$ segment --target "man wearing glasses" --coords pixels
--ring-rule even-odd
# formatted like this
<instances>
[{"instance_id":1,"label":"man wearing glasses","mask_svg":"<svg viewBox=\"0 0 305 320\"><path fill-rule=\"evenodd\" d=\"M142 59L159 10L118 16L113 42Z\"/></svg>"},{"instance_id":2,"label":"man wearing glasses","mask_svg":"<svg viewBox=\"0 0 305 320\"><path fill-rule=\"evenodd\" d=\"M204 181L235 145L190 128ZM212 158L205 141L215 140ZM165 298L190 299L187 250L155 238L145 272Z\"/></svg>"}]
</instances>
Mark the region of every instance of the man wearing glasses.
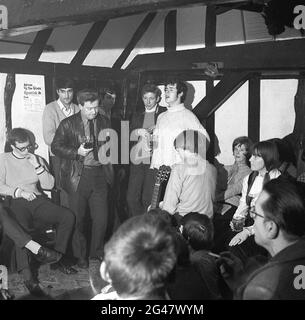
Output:
<instances>
[{"instance_id":1,"label":"man wearing glasses","mask_svg":"<svg viewBox=\"0 0 305 320\"><path fill-rule=\"evenodd\" d=\"M33 147L28 130L21 128L14 128L8 135L8 143L12 151L0 154L0 194L11 197L10 203L4 208L8 208L8 212L0 210L0 218L4 226L4 233L13 240L16 246L16 255L17 269L23 276L25 285L32 294L37 295L43 294L37 278L33 275L29 263L29 253L31 252L43 262L54 263L58 261L55 267L67 274L77 273L76 270L65 265L62 257L66 252L67 246L74 226L75 218L73 214L70 210L56 205L43 195L40 188L47 189L52 189L54 186L54 178L49 172L44 160L40 157L30 152ZM51 251L32 240L30 235L34 228L36 220L45 225L56 225L55 251Z\"/></svg>"},{"instance_id":2,"label":"man wearing glasses","mask_svg":"<svg viewBox=\"0 0 305 320\"><path fill-rule=\"evenodd\" d=\"M255 242L260 246L266 249L271 257L267 264L253 272L247 280L237 292L237 296L242 299L257 299L261 300L278 299L305 299L305 290L304 286L305 274L305 208L304 203L305 195L303 187L300 185L278 179L274 179L267 183L264 187L256 202L255 207L250 212L251 216L254 220L253 230ZM222 257L223 261L221 268L222 273L226 281L236 275L237 265L241 272L240 261L232 256L230 257ZM229 263L232 268L229 276L227 267ZM233 263L228 261L232 259Z\"/></svg>"},{"instance_id":3,"label":"man wearing glasses","mask_svg":"<svg viewBox=\"0 0 305 320\"><path fill-rule=\"evenodd\" d=\"M91 246L89 256L95 259L100 259L103 255L103 248L108 216L108 210L107 195L108 189L107 182L111 184L112 176L112 164L102 165L98 158L98 135L102 129L110 128L110 122L98 113L99 100L98 91L91 89L84 89L78 92L77 96L80 112L70 117L63 120L56 131L51 147L52 152L61 159L60 178L60 186L68 193L70 209L73 210L76 216L76 225L72 241L74 256L78 259L77 266L81 268L88 268L87 241L84 229L84 223L87 206L89 207L92 222L91 235Z\"/></svg>"}]
</instances>

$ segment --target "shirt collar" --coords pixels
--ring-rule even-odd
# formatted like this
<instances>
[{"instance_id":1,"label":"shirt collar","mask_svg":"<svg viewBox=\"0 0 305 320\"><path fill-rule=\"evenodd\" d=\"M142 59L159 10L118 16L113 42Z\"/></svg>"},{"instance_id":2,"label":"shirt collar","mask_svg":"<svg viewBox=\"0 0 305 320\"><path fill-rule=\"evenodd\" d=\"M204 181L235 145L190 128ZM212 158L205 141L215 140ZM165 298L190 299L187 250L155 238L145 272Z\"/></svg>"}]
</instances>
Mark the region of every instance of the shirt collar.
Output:
<instances>
[{"instance_id":1,"label":"shirt collar","mask_svg":"<svg viewBox=\"0 0 305 320\"><path fill-rule=\"evenodd\" d=\"M184 103L182 103L180 104L175 106L169 107L167 107L167 110L170 112L175 112L180 111L185 109Z\"/></svg>"},{"instance_id":2,"label":"shirt collar","mask_svg":"<svg viewBox=\"0 0 305 320\"><path fill-rule=\"evenodd\" d=\"M145 108L145 113L152 113L156 112L157 108L158 108L158 104L156 104L155 107L149 110Z\"/></svg>"},{"instance_id":3,"label":"shirt collar","mask_svg":"<svg viewBox=\"0 0 305 320\"><path fill-rule=\"evenodd\" d=\"M71 113L72 111L72 102L67 110L67 108L66 108L60 100L59 98L57 101L57 102L61 110L65 112L66 113Z\"/></svg>"}]
</instances>

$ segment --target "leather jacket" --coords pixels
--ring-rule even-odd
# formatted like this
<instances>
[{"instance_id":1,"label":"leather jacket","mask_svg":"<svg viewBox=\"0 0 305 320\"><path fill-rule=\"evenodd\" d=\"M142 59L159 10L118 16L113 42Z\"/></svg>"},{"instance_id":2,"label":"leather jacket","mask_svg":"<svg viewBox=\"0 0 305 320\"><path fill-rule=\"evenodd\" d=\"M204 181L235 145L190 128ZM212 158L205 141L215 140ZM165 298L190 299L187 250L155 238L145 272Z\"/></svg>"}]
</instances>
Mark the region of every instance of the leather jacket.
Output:
<instances>
[{"instance_id":1,"label":"leather jacket","mask_svg":"<svg viewBox=\"0 0 305 320\"><path fill-rule=\"evenodd\" d=\"M51 145L51 152L61 159L61 162L59 176L59 184L67 193L76 192L80 179L84 165L84 157L77 153L79 146L83 143L83 139L85 135L84 125L81 116L81 112L80 112L61 121L60 125L58 127ZM111 128L109 120L103 117L98 114L96 118L96 138L102 129ZM107 181L111 186L113 182L113 171L111 163L102 166Z\"/></svg>"}]
</instances>

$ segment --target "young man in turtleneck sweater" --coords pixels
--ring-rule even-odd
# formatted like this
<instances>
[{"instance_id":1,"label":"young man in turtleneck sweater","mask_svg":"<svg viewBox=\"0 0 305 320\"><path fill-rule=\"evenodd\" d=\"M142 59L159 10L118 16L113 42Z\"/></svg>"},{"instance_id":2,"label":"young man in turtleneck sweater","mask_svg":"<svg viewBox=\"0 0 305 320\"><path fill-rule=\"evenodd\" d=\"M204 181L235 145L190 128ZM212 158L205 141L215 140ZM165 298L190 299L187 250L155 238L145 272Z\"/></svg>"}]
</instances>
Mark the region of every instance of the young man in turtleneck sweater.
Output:
<instances>
[{"instance_id":1,"label":"young man in turtleneck sweater","mask_svg":"<svg viewBox=\"0 0 305 320\"><path fill-rule=\"evenodd\" d=\"M161 96L161 92L159 88L153 84L145 84L142 89L142 99L145 107L145 111L140 113L135 113L132 118L130 128L130 133L137 129L136 135L140 137L138 143L139 147L143 141L144 145L142 150L143 154L140 153L136 155L136 159L131 158L130 173L127 195L127 199L130 215L134 216L135 215L143 214L150 203L151 199L151 194L146 195L145 192L147 189L146 185L154 185L154 177L149 170L150 164L151 154L147 144L149 143L147 140L148 133L152 131L155 126L158 116L167 109L158 105Z\"/></svg>"},{"instance_id":2,"label":"young man in turtleneck sweater","mask_svg":"<svg viewBox=\"0 0 305 320\"><path fill-rule=\"evenodd\" d=\"M169 79L165 85L165 100L168 105L166 112L159 116L154 133L156 141L152 157L150 169L150 174L156 176L157 170L163 165L172 167L174 165L181 162L181 158L176 150L175 151L174 142L175 138L182 132L186 130L193 130L203 134L209 142L209 135L199 121L192 111L188 110L184 105L187 92L187 87L185 83L175 79ZM149 200L150 202L153 191L154 183L146 186L145 194L150 195ZM147 208L150 203L145 207Z\"/></svg>"}]
</instances>

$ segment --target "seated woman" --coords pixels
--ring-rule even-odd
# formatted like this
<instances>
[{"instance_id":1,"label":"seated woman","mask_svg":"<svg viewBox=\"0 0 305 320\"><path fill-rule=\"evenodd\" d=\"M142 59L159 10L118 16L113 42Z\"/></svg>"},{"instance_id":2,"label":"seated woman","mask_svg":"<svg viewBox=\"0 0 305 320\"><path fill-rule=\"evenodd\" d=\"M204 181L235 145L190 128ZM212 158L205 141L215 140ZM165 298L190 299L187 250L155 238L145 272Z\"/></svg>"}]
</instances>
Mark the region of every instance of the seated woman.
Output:
<instances>
[{"instance_id":1,"label":"seated woman","mask_svg":"<svg viewBox=\"0 0 305 320\"><path fill-rule=\"evenodd\" d=\"M226 165L222 168L226 170L227 178L224 186L219 186L216 195L215 200L217 203L216 208L218 209L217 212L221 212L222 215L227 212L226 206L223 205L223 203L229 204L233 209L234 212L239 204L240 197L242 190L242 185L243 179L252 171L249 167L250 150L252 142L247 136L242 136L237 138L233 141L232 146L233 155L235 160L233 165Z\"/></svg>"},{"instance_id":2,"label":"seated woman","mask_svg":"<svg viewBox=\"0 0 305 320\"><path fill-rule=\"evenodd\" d=\"M252 155L250 159L251 169L254 171L244 179L243 184L242 196L240 200L240 203L232 219L239 217L247 217L251 207L253 207L259 195L263 188L264 184L271 180L279 177L281 173L277 168L279 161L279 154L276 145L271 141L263 141L255 144L253 147ZM244 227L242 231L235 235L228 245L233 246L243 243L247 238L253 234L253 228L251 227ZM230 224L233 231L234 231L234 226L232 222ZM250 224L254 221L249 220ZM250 252L245 254L251 254Z\"/></svg>"},{"instance_id":3,"label":"seated woman","mask_svg":"<svg viewBox=\"0 0 305 320\"><path fill-rule=\"evenodd\" d=\"M30 234L35 221L56 226L56 236L54 249L60 257L65 254L67 247L75 222L75 218L72 212L65 208L60 207L54 204L44 195L39 190L39 186L43 189L52 189L54 186L54 178L49 172L42 158L28 151L32 148L30 141L31 141L27 130L22 128L15 128L8 134L8 142L13 151L0 154L0 193L12 197L8 210L11 218L17 221L17 222L27 234ZM29 258L26 243L22 247L21 242L17 241L18 237L12 237L16 245L17 270L22 272L25 282L26 287L31 291L39 291L39 285L38 280L34 278L29 266ZM59 262L58 266L60 270L68 274L77 272ZM4 233L9 235L13 233L9 230L4 226ZM35 247L34 252L38 253L39 247ZM3 220L5 216L3 211L1 216Z\"/></svg>"}]
</instances>

